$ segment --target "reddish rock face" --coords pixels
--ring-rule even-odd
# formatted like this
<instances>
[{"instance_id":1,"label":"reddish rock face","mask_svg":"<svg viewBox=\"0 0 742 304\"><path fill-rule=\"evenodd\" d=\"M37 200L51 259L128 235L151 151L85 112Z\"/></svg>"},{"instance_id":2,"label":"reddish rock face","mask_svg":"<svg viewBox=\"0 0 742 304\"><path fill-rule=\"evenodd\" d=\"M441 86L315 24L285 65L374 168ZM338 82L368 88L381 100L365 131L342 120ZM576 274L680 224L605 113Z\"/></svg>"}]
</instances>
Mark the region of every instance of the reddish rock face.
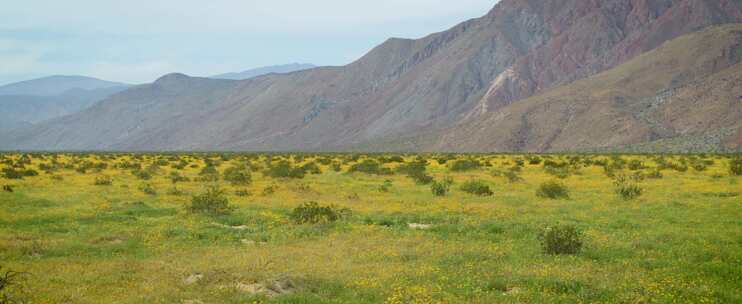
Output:
<instances>
[{"instance_id":1,"label":"reddish rock face","mask_svg":"<svg viewBox=\"0 0 742 304\"><path fill-rule=\"evenodd\" d=\"M616 66L640 54L655 48L666 41L711 25L742 21L742 12L739 1L723 0L593 0L591 1L543 1L542 5L534 1L510 1L503 4L515 7L531 7L540 12L552 38L542 45L535 48L519 59L511 68L513 72L507 81L510 85L490 89L482 102L486 103L488 109L493 110L542 92L546 89L571 82L603 71Z\"/></svg>"}]
</instances>

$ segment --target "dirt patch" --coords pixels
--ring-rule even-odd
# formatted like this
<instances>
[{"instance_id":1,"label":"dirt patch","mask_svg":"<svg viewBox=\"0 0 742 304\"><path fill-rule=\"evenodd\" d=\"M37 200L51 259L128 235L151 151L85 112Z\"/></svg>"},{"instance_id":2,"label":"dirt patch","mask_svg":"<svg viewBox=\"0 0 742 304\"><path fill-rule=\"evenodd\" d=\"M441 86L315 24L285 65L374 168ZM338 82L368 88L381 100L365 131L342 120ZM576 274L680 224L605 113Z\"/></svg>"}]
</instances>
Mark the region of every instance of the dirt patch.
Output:
<instances>
[{"instance_id":1,"label":"dirt patch","mask_svg":"<svg viewBox=\"0 0 742 304\"><path fill-rule=\"evenodd\" d=\"M234 226L226 225L214 222L212 222L211 225L218 227L227 229L240 230L244 230L249 229L249 226L243 225L238 226Z\"/></svg>"},{"instance_id":2,"label":"dirt patch","mask_svg":"<svg viewBox=\"0 0 742 304\"><path fill-rule=\"evenodd\" d=\"M192 274L183 280L183 283L186 285L192 285L197 283L203 279L205 275L201 274Z\"/></svg>"},{"instance_id":3,"label":"dirt patch","mask_svg":"<svg viewBox=\"0 0 742 304\"><path fill-rule=\"evenodd\" d=\"M292 293L296 289L296 285L293 281L286 277L280 277L280 278L259 283L247 284L239 282L234 285L236 290L253 295L263 295L269 297L275 297Z\"/></svg>"},{"instance_id":4,"label":"dirt patch","mask_svg":"<svg viewBox=\"0 0 742 304\"><path fill-rule=\"evenodd\" d=\"M428 230L432 228L434 226L430 224L411 223L408 223L408 228L415 230Z\"/></svg>"}]
</instances>

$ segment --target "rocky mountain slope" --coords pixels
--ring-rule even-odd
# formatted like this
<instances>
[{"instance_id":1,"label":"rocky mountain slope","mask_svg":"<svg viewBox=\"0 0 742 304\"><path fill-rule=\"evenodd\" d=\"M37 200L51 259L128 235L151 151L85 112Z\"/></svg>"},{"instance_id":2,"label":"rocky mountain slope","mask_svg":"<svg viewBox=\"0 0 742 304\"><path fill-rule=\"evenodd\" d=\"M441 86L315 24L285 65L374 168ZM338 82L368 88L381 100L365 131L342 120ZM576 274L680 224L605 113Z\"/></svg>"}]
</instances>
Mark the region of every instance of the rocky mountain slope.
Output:
<instances>
[{"instance_id":1,"label":"rocky mountain slope","mask_svg":"<svg viewBox=\"0 0 742 304\"><path fill-rule=\"evenodd\" d=\"M670 129L663 125L650 131L634 126L643 120L638 118L597 130L603 142L579 136L597 136L578 129L575 140L543 139L548 130L573 121L610 121L621 118L613 112L589 111L574 112L578 107L563 101L564 109L537 108L526 115L527 127L516 127L523 115L512 121L494 119L504 111L520 111L534 103L529 97L541 95L616 67L674 38L718 24L742 22L742 0L502 0L485 16L462 23L449 30L416 40L391 38L354 63L341 67L326 67L280 75L272 74L238 82L170 75L154 83L123 92L81 113L3 135L1 149L228 150L343 150L360 148L391 150L408 149L441 150L547 150L587 148L640 143L684 134L682 130ZM698 79L684 62L673 62L691 75L672 79L673 88ZM541 122L542 134L530 127L532 117ZM594 88L587 86L573 92L589 96ZM594 99L575 96L572 100L587 105ZM711 61L696 63L702 67ZM640 111L627 106L626 111ZM706 111L705 103L698 111Z\"/></svg>"}]
</instances>

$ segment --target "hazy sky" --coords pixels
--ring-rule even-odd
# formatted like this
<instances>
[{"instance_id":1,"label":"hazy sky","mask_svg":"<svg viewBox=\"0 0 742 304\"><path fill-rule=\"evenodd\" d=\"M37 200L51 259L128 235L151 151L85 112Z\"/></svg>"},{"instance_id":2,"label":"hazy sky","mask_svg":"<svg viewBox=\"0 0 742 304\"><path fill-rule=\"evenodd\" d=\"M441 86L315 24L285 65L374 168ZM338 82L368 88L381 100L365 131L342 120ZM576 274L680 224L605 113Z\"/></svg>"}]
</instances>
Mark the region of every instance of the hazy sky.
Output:
<instances>
[{"instance_id":1,"label":"hazy sky","mask_svg":"<svg viewBox=\"0 0 742 304\"><path fill-rule=\"evenodd\" d=\"M321 65L340 65L349 63L389 37L416 38L445 29L467 19L482 16L494 6L495 0L210 0L6 0L0 9L0 84L55 74L91 76L109 80L137 83L150 82L168 72L182 72L190 75L201 76L244 70L256 67L297 62Z\"/></svg>"}]
</instances>

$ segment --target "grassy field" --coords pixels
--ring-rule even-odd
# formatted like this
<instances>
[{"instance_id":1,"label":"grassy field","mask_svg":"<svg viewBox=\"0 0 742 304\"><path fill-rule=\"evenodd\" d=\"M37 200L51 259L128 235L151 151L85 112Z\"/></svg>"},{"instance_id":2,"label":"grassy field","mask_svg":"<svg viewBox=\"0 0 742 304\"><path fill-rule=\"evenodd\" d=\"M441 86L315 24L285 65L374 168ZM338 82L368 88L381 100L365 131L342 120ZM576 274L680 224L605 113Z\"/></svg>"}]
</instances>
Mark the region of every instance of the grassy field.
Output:
<instances>
[{"instance_id":1,"label":"grassy field","mask_svg":"<svg viewBox=\"0 0 742 304\"><path fill-rule=\"evenodd\" d=\"M38 303L736 303L742 302L742 185L731 169L735 155L448 155L246 154L0 154L0 284L7 269L23 273L10 279L14 284L0 288L0 301Z\"/></svg>"}]
</instances>

